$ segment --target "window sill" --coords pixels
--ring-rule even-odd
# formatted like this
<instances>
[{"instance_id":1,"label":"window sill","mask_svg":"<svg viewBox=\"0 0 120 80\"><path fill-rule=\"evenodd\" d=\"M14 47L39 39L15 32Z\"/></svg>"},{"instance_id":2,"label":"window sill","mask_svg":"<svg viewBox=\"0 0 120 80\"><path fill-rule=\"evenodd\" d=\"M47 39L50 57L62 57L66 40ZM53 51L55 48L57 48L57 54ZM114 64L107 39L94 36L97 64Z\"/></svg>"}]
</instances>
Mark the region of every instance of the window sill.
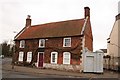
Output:
<instances>
[{"instance_id":1,"label":"window sill","mask_svg":"<svg viewBox=\"0 0 120 80\"><path fill-rule=\"evenodd\" d=\"M46 48L44 47L38 47L41 48Z\"/></svg>"},{"instance_id":2,"label":"window sill","mask_svg":"<svg viewBox=\"0 0 120 80\"><path fill-rule=\"evenodd\" d=\"M62 46L65 47L72 47L70 46Z\"/></svg>"},{"instance_id":3,"label":"window sill","mask_svg":"<svg viewBox=\"0 0 120 80\"><path fill-rule=\"evenodd\" d=\"M72 65L70 64L65 64L65 63L62 65Z\"/></svg>"},{"instance_id":4,"label":"window sill","mask_svg":"<svg viewBox=\"0 0 120 80\"><path fill-rule=\"evenodd\" d=\"M53 63L53 62L50 64L56 64L58 63Z\"/></svg>"},{"instance_id":5,"label":"window sill","mask_svg":"<svg viewBox=\"0 0 120 80\"><path fill-rule=\"evenodd\" d=\"M26 48L24 47L18 47L21 48Z\"/></svg>"}]
</instances>

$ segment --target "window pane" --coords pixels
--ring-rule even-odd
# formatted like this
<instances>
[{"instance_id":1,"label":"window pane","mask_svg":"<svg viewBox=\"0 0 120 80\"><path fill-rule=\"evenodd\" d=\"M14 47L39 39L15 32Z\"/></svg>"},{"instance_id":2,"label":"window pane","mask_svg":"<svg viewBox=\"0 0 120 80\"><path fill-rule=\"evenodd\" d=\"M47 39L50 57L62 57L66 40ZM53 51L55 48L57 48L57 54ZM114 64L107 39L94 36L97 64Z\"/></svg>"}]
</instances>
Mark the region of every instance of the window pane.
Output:
<instances>
[{"instance_id":1,"label":"window pane","mask_svg":"<svg viewBox=\"0 0 120 80\"><path fill-rule=\"evenodd\" d=\"M42 39L41 42L40 46L44 46L43 43L44 43Z\"/></svg>"},{"instance_id":2,"label":"window pane","mask_svg":"<svg viewBox=\"0 0 120 80\"><path fill-rule=\"evenodd\" d=\"M20 42L20 48L24 48L25 46L25 41L23 40L21 41Z\"/></svg>"},{"instance_id":3,"label":"window pane","mask_svg":"<svg viewBox=\"0 0 120 80\"><path fill-rule=\"evenodd\" d=\"M23 52L19 52L19 59L17 60L22 61L23 61Z\"/></svg>"},{"instance_id":4,"label":"window pane","mask_svg":"<svg viewBox=\"0 0 120 80\"><path fill-rule=\"evenodd\" d=\"M66 46L70 46L70 39L66 39Z\"/></svg>"},{"instance_id":5,"label":"window pane","mask_svg":"<svg viewBox=\"0 0 120 80\"><path fill-rule=\"evenodd\" d=\"M27 62L31 62L32 58L32 52L28 52L27 55Z\"/></svg>"},{"instance_id":6,"label":"window pane","mask_svg":"<svg viewBox=\"0 0 120 80\"><path fill-rule=\"evenodd\" d=\"M55 54L52 54L52 62L55 62Z\"/></svg>"},{"instance_id":7,"label":"window pane","mask_svg":"<svg viewBox=\"0 0 120 80\"><path fill-rule=\"evenodd\" d=\"M57 57L58 53L56 52L51 52L51 63L56 64L57 64L57 59L58 55Z\"/></svg>"},{"instance_id":8,"label":"window pane","mask_svg":"<svg viewBox=\"0 0 120 80\"><path fill-rule=\"evenodd\" d=\"M39 47L45 47L45 40L44 39L40 39L39 42Z\"/></svg>"},{"instance_id":9,"label":"window pane","mask_svg":"<svg viewBox=\"0 0 120 80\"><path fill-rule=\"evenodd\" d=\"M71 38L64 38L64 46L66 47L70 47L71 45Z\"/></svg>"},{"instance_id":10,"label":"window pane","mask_svg":"<svg viewBox=\"0 0 120 80\"><path fill-rule=\"evenodd\" d=\"M68 52L64 52L63 55L63 64L70 64L70 53Z\"/></svg>"}]
</instances>

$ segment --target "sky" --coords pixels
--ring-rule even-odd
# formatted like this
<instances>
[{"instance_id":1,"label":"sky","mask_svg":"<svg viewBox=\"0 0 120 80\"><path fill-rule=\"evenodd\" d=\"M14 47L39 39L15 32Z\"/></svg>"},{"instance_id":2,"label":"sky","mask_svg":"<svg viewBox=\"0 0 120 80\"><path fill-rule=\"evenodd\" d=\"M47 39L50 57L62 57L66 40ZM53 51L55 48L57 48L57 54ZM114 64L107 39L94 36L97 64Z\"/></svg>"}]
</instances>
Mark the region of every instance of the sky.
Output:
<instances>
[{"instance_id":1,"label":"sky","mask_svg":"<svg viewBox=\"0 0 120 80\"><path fill-rule=\"evenodd\" d=\"M13 40L15 35L25 26L27 15L31 15L32 23L32 25L49 23L51 22L55 22L68 20L79 19L84 18L84 7L88 6L89 8L90 6L90 14L91 22L93 37L93 45L94 51L100 49L107 48L107 38L109 38L109 35L112 29L113 25L115 21L115 17L118 13L118 3L120 0L0 0L0 43L1 43L6 40L10 40L9 41Z\"/></svg>"}]
</instances>

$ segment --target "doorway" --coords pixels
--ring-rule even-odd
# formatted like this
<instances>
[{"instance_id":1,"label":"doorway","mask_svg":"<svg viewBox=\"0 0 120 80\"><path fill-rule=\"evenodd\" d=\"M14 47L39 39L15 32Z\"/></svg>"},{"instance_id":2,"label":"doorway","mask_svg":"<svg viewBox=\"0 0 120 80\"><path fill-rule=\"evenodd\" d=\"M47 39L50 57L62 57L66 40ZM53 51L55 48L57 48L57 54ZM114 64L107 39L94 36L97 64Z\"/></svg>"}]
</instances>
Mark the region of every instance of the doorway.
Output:
<instances>
[{"instance_id":1,"label":"doorway","mask_svg":"<svg viewBox=\"0 0 120 80\"><path fill-rule=\"evenodd\" d=\"M38 60L37 58L38 67L43 67L44 57L44 52L38 52Z\"/></svg>"}]
</instances>

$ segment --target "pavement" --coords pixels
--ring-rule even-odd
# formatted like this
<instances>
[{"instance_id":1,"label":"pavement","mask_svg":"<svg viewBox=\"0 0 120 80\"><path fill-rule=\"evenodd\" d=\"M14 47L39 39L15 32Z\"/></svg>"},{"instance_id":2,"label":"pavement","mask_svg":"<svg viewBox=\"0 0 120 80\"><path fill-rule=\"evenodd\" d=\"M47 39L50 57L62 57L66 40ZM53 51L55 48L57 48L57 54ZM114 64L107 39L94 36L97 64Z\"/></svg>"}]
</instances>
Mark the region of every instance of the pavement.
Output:
<instances>
[{"instance_id":1,"label":"pavement","mask_svg":"<svg viewBox=\"0 0 120 80\"><path fill-rule=\"evenodd\" d=\"M103 74L93 73L86 73L74 72L62 71L50 69L46 69L34 68L30 67L18 66L14 66L14 69L12 69L12 65L10 64L5 64L2 66L2 70L12 71L25 73L38 74L36 75L42 74L53 75L58 76L56 75L65 76L73 77L73 76L77 78L77 77L80 78L80 77L83 78L120 78L120 73L111 71L104 70L104 73Z\"/></svg>"}]
</instances>

